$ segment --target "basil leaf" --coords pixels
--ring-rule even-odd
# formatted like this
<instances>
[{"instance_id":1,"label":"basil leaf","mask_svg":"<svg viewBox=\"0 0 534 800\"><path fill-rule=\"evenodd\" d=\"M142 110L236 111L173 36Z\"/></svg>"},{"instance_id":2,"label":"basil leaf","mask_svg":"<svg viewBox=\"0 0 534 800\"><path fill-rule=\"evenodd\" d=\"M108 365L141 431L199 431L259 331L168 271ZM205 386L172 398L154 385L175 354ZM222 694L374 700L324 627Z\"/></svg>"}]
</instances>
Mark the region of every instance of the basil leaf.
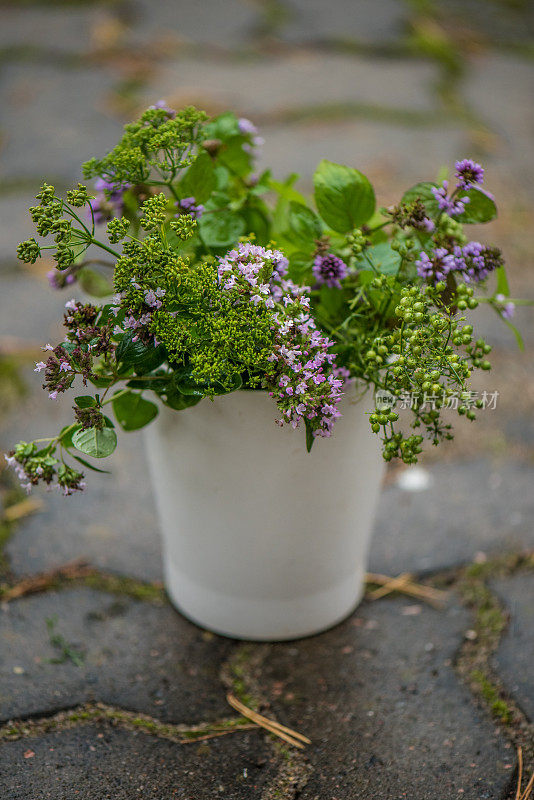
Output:
<instances>
[{"instance_id":1,"label":"basil leaf","mask_svg":"<svg viewBox=\"0 0 534 800\"><path fill-rule=\"evenodd\" d=\"M288 220L290 232L286 234L294 243L300 247L305 247L311 251L314 245L314 241L322 235L322 226L319 217L307 206L292 200L289 205L289 213Z\"/></svg>"},{"instance_id":2,"label":"basil leaf","mask_svg":"<svg viewBox=\"0 0 534 800\"><path fill-rule=\"evenodd\" d=\"M460 197L468 197L470 201L466 204L464 212L454 217L458 222L466 224L485 223L494 219L497 215L497 207L492 197L483 190L476 187L472 187L461 194Z\"/></svg>"},{"instance_id":3,"label":"basil leaf","mask_svg":"<svg viewBox=\"0 0 534 800\"><path fill-rule=\"evenodd\" d=\"M341 165L322 159L314 175L315 201L320 215L327 225L337 232L346 233L368 221L375 211L375 196L373 188L367 177L354 168Z\"/></svg>"},{"instance_id":4,"label":"basil leaf","mask_svg":"<svg viewBox=\"0 0 534 800\"><path fill-rule=\"evenodd\" d=\"M96 401L94 397L90 395L86 395L84 396L78 396L73 399L78 407L78 408L82 408L95 407L96 405Z\"/></svg>"},{"instance_id":5,"label":"basil leaf","mask_svg":"<svg viewBox=\"0 0 534 800\"><path fill-rule=\"evenodd\" d=\"M397 275L402 260L401 257L397 251L393 250L389 244L384 242L368 248L365 252L367 257L378 272L388 275ZM364 258L363 263L366 263Z\"/></svg>"},{"instance_id":6,"label":"basil leaf","mask_svg":"<svg viewBox=\"0 0 534 800\"><path fill-rule=\"evenodd\" d=\"M205 152L200 154L186 172L179 184L179 190L182 198L189 197L194 197L196 203L205 203L209 198L216 187L216 178L212 158Z\"/></svg>"},{"instance_id":7,"label":"basil leaf","mask_svg":"<svg viewBox=\"0 0 534 800\"><path fill-rule=\"evenodd\" d=\"M100 430L93 427L83 430L76 431L72 438L72 443L75 448L85 454L95 458L101 458L109 456L115 449L117 445L117 436L113 429L106 427Z\"/></svg>"},{"instance_id":8,"label":"basil leaf","mask_svg":"<svg viewBox=\"0 0 534 800\"><path fill-rule=\"evenodd\" d=\"M158 409L156 405L142 397L142 395L134 392L129 392L119 395L112 400L112 405L115 416L124 431L132 431L137 430L147 425L150 421L156 417L158 413Z\"/></svg>"},{"instance_id":9,"label":"basil leaf","mask_svg":"<svg viewBox=\"0 0 534 800\"><path fill-rule=\"evenodd\" d=\"M214 247L228 246L236 242L239 237L244 233L245 227L245 222L240 216L229 210L224 209L213 213L205 213L199 221L199 228L202 239L206 245Z\"/></svg>"},{"instance_id":10,"label":"basil leaf","mask_svg":"<svg viewBox=\"0 0 534 800\"><path fill-rule=\"evenodd\" d=\"M152 345L147 345L140 341L132 341L135 334L131 331L127 331L117 347L116 354L117 361L127 368L133 366L136 372L148 373L160 366L167 359L167 353L165 348L162 344L155 347Z\"/></svg>"}]
</instances>

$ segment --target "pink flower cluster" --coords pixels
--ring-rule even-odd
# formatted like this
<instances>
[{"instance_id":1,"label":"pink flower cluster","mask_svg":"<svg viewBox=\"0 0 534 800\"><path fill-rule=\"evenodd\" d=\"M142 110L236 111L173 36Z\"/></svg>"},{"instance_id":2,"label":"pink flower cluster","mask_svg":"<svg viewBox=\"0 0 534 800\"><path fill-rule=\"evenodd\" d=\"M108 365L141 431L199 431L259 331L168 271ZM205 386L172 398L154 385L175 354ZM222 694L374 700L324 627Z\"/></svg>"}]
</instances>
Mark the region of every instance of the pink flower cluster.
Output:
<instances>
[{"instance_id":1,"label":"pink flower cluster","mask_svg":"<svg viewBox=\"0 0 534 800\"><path fill-rule=\"evenodd\" d=\"M333 343L318 330L309 310L309 287L299 287L286 277L288 261L280 251L267 249L250 243L241 243L220 260L217 273L222 290L238 288L248 293L250 302L256 305L262 304L272 311L273 329L275 333L275 348L269 357L274 371L267 376L267 386L281 413L281 418L276 420L280 426L287 422L295 429L303 422L311 429L314 436L330 437L335 420L341 416L337 404L343 393L344 380L335 373L335 354L328 352Z\"/></svg>"}]
</instances>

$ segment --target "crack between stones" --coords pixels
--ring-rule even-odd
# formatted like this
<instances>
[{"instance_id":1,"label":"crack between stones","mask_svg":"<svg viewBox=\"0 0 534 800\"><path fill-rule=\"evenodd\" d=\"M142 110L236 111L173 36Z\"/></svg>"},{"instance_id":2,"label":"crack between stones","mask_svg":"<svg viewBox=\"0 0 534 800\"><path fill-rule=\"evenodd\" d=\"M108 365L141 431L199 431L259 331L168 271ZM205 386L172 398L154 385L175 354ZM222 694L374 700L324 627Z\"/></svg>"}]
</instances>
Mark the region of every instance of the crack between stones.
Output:
<instances>
[{"instance_id":1,"label":"crack between stones","mask_svg":"<svg viewBox=\"0 0 534 800\"><path fill-rule=\"evenodd\" d=\"M490 579L505 577L534 570L534 552L500 555L481 564L473 564L460 569L453 580L463 604L473 614L473 628L460 646L454 661L454 668L460 680L470 691L477 705L492 717L501 731L515 749L522 747L525 775L534 768L534 722L530 721L520 705L509 692L494 665L494 657L509 623L509 613L489 586ZM502 798L511 798L514 794L513 784L517 774L511 776L510 785Z\"/></svg>"},{"instance_id":2,"label":"crack between stones","mask_svg":"<svg viewBox=\"0 0 534 800\"><path fill-rule=\"evenodd\" d=\"M68 730L92 723L106 723L114 727L130 731L138 731L179 744L193 743L240 731L259 729L256 725L241 717L227 717L211 722L202 722L192 725L176 723L166 723L148 715L98 702L83 704L48 715L27 717L9 721L0 726L0 742L7 742L36 737L60 731Z\"/></svg>"}]
</instances>

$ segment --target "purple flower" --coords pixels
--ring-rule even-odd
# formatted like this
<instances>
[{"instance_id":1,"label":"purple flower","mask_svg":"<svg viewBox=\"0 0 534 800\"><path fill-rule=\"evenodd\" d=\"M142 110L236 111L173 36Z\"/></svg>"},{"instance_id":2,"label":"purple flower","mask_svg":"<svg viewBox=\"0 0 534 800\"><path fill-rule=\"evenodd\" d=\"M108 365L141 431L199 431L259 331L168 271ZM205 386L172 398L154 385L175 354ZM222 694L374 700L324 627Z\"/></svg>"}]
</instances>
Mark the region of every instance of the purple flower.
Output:
<instances>
[{"instance_id":1,"label":"purple flower","mask_svg":"<svg viewBox=\"0 0 534 800\"><path fill-rule=\"evenodd\" d=\"M454 199L448 196L448 181L443 181L442 187L432 187L432 192L438 204L439 211L443 211L452 217L461 214L465 209L465 205L470 202L468 197Z\"/></svg>"},{"instance_id":2,"label":"purple flower","mask_svg":"<svg viewBox=\"0 0 534 800\"><path fill-rule=\"evenodd\" d=\"M130 188L130 184L118 182L100 177L95 182L96 198L89 201L90 211L88 216L91 220L91 211L96 225L102 224L110 220L115 216L121 216L124 204L124 193Z\"/></svg>"},{"instance_id":3,"label":"purple flower","mask_svg":"<svg viewBox=\"0 0 534 800\"><path fill-rule=\"evenodd\" d=\"M468 280L479 281L483 280L493 271L503 264L502 256L499 249L486 246L478 242L470 242L461 249L463 261L465 265L464 269Z\"/></svg>"},{"instance_id":4,"label":"purple flower","mask_svg":"<svg viewBox=\"0 0 534 800\"><path fill-rule=\"evenodd\" d=\"M463 159L455 163L455 175L457 179L457 189L467 189L474 185L480 185L483 183L484 175L484 170L482 166L471 159Z\"/></svg>"},{"instance_id":5,"label":"purple flower","mask_svg":"<svg viewBox=\"0 0 534 800\"><path fill-rule=\"evenodd\" d=\"M341 281L347 274L347 267L343 260L332 253L324 255L317 255L314 262L313 272L318 284L324 284L332 288L341 288Z\"/></svg>"},{"instance_id":6,"label":"purple flower","mask_svg":"<svg viewBox=\"0 0 534 800\"><path fill-rule=\"evenodd\" d=\"M308 287L298 287L285 277L287 261L281 252L250 243L242 243L219 259L218 276L222 291L235 291L240 303L248 294L248 300L258 308L263 304L268 309L273 309L272 317L276 343L274 350L267 358L274 368L266 375L271 396L276 400L281 416L276 422L280 425L287 423L297 429L303 422L311 427L313 436L329 436L336 418L340 416L336 405L342 394L343 381L333 374L335 355L328 352L333 343L317 330L309 309Z\"/></svg>"},{"instance_id":7,"label":"purple flower","mask_svg":"<svg viewBox=\"0 0 534 800\"><path fill-rule=\"evenodd\" d=\"M516 308L515 304L511 301L507 301L506 295L501 294L496 294L495 299L499 305L499 310L503 318L509 321L514 316Z\"/></svg>"},{"instance_id":8,"label":"purple flower","mask_svg":"<svg viewBox=\"0 0 534 800\"><path fill-rule=\"evenodd\" d=\"M178 212L178 216L181 214L189 214L193 219L198 220L202 217L205 209L202 204L196 204L194 197L186 197L175 204Z\"/></svg>"},{"instance_id":9,"label":"purple flower","mask_svg":"<svg viewBox=\"0 0 534 800\"><path fill-rule=\"evenodd\" d=\"M240 118L238 121L238 128L240 133L244 135L254 135L258 134L258 130L256 126L249 119L245 118Z\"/></svg>"},{"instance_id":10,"label":"purple flower","mask_svg":"<svg viewBox=\"0 0 534 800\"><path fill-rule=\"evenodd\" d=\"M457 264L454 255L450 253L444 248L438 248L429 256L425 251L421 252L420 257L415 263L419 277L436 282L444 280L447 274L457 268Z\"/></svg>"},{"instance_id":11,"label":"purple flower","mask_svg":"<svg viewBox=\"0 0 534 800\"><path fill-rule=\"evenodd\" d=\"M161 99L149 107L149 110L154 110L161 109L168 113L167 114L169 118L174 118L176 115L176 111L170 108L163 99Z\"/></svg>"}]
</instances>

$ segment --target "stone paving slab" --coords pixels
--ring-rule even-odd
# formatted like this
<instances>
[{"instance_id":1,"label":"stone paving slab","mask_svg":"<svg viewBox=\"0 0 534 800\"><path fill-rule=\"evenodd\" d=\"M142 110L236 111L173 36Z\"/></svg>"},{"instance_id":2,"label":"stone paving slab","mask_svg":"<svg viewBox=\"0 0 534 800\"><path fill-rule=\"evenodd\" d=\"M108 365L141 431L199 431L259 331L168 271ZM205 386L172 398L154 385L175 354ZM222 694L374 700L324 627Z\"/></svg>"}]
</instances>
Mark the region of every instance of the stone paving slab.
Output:
<instances>
[{"instance_id":1,"label":"stone paving slab","mask_svg":"<svg viewBox=\"0 0 534 800\"><path fill-rule=\"evenodd\" d=\"M35 193L11 193L0 195L0 218L2 222L0 229L0 271L12 271L17 262L16 251L18 243L30 237L35 235L35 229L27 208L35 204Z\"/></svg>"},{"instance_id":2,"label":"stone paving slab","mask_svg":"<svg viewBox=\"0 0 534 800\"><path fill-rule=\"evenodd\" d=\"M397 41L402 36L408 11L407 5L397 0L331 0L327 4L321 0L287 0L283 5L287 10L287 21L279 26L277 33L278 38L292 43L336 40L382 44Z\"/></svg>"},{"instance_id":3,"label":"stone paving slab","mask_svg":"<svg viewBox=\"0 0 534 800\"><path fill-rule=\"evenodd\" d=\"M308 735L314 744L307 750L314 770L299 800L355 800L362 798L437 800L461 797L465 800L502 799L511 780L514 755L490 720L473 707L468 691L458 683L452 664L470 617L452 601L446 611L437 611L400 599L363 604L352 618L323 635L288 644L272 646L261 668L262 687L278 720Z\"/></svg>"},{"instance_id":4,"label":"stone paving slab","mask_svg":"<svg viewBox=\"0 0 534 800\"><path fill-rule=\"evenodd\" d=\"M381 496L370 555L370 570L390 574L397 574L404 571L434 571L473 561L479 550L488 554L534 547L534 534L532 523L534 516L534 497L532 491L534 480L534 468L522 462L502 461L492 462L479 460L445 463L437 463L427 467L431 484L427 489L416 492L405 491L396 485L387 486Z\"/></svg>"},{"instance_id":5,"label":"stone paving slab","mask_svg":"<svg viewBox=\"0 0 534 800\"><path fill-rule=\"evenodd\" d=\"M21 8L11 7L1 7L2 24L0 30L0 49L23 48L45 50L50 50L52 55L57 54L79 54L89 49L91 42L91 30L98 16L94 6L84 7L71 7L64 5L57 7L34 6L31 10L31 23L29 23L29 14L27 6Z\"/></svg>"},{"instance_id":6,"label":"stone paving slab","mask_svg":"<svg viewBox=\"0 0 534 800\"><path fill-rule=\"evenodd\" d=\"M80 164L92 156L102 154L115 145L122 129L121 123L111 115L108 105L108 95L116 80L107 72L98 68L62 68L49 65L12 63L3 67L0 82L0 101L3 111L2 130L4 141L0 171L0 179L40 178L46 176L49 182L59 179L69 182L80 178Z\"/></svg>"},{"instance_id":7,"label":"stone paving slab","mask_svg":"<svg viewBox=\"0 0 534 800\"><path fill-rule=\"evenodd\" d=\"M250 44L250 33L258 18L260 7L254 3L239 0L203 0L201 5L180 0L158 0L157 4L149 0L132 0L130 5L132 26L129 35L129 41L132 45L151 43L171 37L178 41L223 47L239 46L243 48Z\"/></svg>"},{"instance_id":8,"label":"stone paving slab","mask_svg":"<svg viewBox=\"0 0 534 800\"><path fill-rule=\"evenodd\" d=\"M217 59L183 59L164 65L143 92L143 105L149 105L156 96L166 98L170 105L176 107L186 101L191 102L197 97L197 104L224 110L232 108L244 116L274 114L285 109L297 114L299 108L314 107L322 103L337 104L363 104L384 106L399 110L431 111L436 108L431 88L438 72L432 65L406 60L354 57L325 53L304 52L247 61L228 61Z\"/></svg>"},{"instance_id":9,"label":"stone paving slab","mask_svg":"<svg viewBox=\"0 0 534 800\"><path fill-rule=\"evenodd\" d=\"M0 718L5 720L21 716L49 714L91 700L103 702L177 723L196 723L228 716L229 709L219 677L219 669L231 650L233 642L203 632L168 606L158 606L83 588L53 592L19 600L0 611ZM46 620L58 618L54 631L84 656L83 666L77 666L70 660L60 664L48 663L60 653L50 643Z\"/></svg>"},{"instance_id":10,"label":"stone paving slab","mask_svg":"<svg viewBox=\"0 0 534 800\"><path fill-rule=\"evenodd\" d=\"M438 127L423 128L386 121L382 122L362 118L355 120L337 120L331 123L317 120L299 124L286 124L277 126L263 125L261 132L265 140L258 162L258 169L272 168L275 177L282 178L295 171L303 177L300 186L306 191L310 190L312 172L322 158L356 167L371 177L379 175L398 185L399 180L411 185L421 180L433 180L442 166L448 166L465 154L467 146L467 133L460 125L445 122ZM399 198L378 195L378 204L387 204Z\"/></svg>"},{"instance_id":11,"label":"stone paving slab","mask_svg":"<svg viewBox=\"0 0 534 800\"><path fill-rule=\"evenodd\" d=\"M512 693L520 707L530 720L534 722L534 675L532 671L534 660L534 574L518 574L495 582L492 586L510 614L510 618L507 629L502 639L495 659L498 672L508 690Z\"/></svg>"},{"instance_id":12,"label":"stone paving slab","mask_svg":"<svg viewBox=\"0 0 534 800\"><path fill-rule=\"evenodd\" d=\"M467 105L470 110L481 117L496 135L492 144L493 159L499 159L503 173L508 175L508 182L517 187L522 187L533 199L534 160L527 155L531 150L531 144L534 133L534 111L532 100L534 93L534 70L531 62L513 56L492 54L473 60L466 75L463 90Z\"/></svg>"},{"instance_id":13,"label":"stone paving slab","mask_svg":"<svg viewBox=\"0 0 534 800\"><path fill-rule=\"evenodd\" d=\"M90 725L33 739L5 744L0 747L0 789L5 800L76 800L131 800L138 797L148 800L213 800L220 797L226 800L258 800L275 773L272 761L271 749L260 732L244 732L199 744L178 745L142 734L116 730L106 726Z\"/></svg>"},{"instance_id":14,"label":"stone paving slab","mask_svg":"<svg viewBox=\"0 0 534 800\"><path fill-rule=\"evenodd\" d=\"M469 30L477 37L487 38L493 43L499 45L507 45L530 44L534 35L534 8L530 2L503 2L489 3L484 0L437 0L436 6L445 15L456 15L455 22L465 30Z\"/></svg>"}]
</instances>

